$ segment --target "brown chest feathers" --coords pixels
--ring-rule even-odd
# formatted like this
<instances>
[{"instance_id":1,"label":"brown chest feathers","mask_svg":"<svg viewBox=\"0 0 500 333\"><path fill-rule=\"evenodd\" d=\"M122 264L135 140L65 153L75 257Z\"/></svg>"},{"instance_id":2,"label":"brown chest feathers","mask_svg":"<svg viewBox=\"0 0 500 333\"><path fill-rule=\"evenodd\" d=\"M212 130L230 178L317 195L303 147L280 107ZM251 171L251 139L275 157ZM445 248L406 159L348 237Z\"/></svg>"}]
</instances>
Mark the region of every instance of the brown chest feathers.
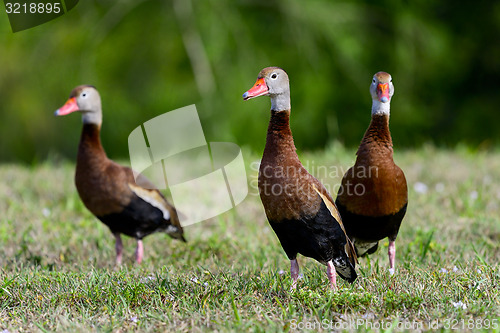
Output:
<instances>
[{"instance_id":1,"label":"brown chest feathers","mask_svg":"<svg viewBox=\"0 0 500 333\"><path fill-rule=\"evenodd\" d=\"M131 181L133 183L133 175L130 169L123 167L108 159L102 147L99 136L100 128L96 125L84 124L78 151L75 179L75 184L82 200L86 207L94 214L98 216L119 212L130 202L132 196L132 192L127 184Z\"/></svg>"},{"instance_id":2,"label":"brown chest feathers","mask_svg":"<svg viewBox=\"0 0 500 333\"><path fill-rule=\"evenodd\" d=\"M314 216L320 208L321 200L313 186L325 194L333 202L330 196L319 181L307 172L300 162L297 155L289 125L290 111L273 112L269 125L265 148L259 171L259 192L267 216L270 221L277 222Z\"/></svg>"},{"instance_id":3,"label":"brown chest feathers","mask_svg":"<svg viewBox=\"0 0 500 333\"><path fill-rule=\"evenodd\" d=\"M388 125L389 119L387 115L373 116L370 125L366 132L357 152L357 157L355 165L347 171L342 180L342 185L337 200L342 205L349 211L360 215L378 217L397 213L407 202L407 184L403 171L393 162L393 154L392 141Z\"/></svg>"}]
</instances>

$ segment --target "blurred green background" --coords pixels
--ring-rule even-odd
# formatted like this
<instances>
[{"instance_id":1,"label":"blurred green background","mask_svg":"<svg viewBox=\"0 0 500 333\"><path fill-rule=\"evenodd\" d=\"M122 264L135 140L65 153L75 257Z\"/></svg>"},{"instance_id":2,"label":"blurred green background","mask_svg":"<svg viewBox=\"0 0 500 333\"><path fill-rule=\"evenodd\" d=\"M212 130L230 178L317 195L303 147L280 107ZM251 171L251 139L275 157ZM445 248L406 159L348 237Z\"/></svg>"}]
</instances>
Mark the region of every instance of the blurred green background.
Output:
<instances>
[{"instance_id":1,"label":"blurred green background","mask_svg":"<svg viewBox=\"0 0 500 333\"><path fill-rule=\"evenodd\" d=\"M0 12L0 161L21 161L30 163L52 156L75 157L81 128L80 116L53 117L53 112L64 103L73 87L83 83L95 85L101 93L104 116L102 139L109 156L115 158L128 158L127 138L130 132L146 120L168 111L196 103L208 141L231 141L260 153L264 146L270 103L267 97L245 102L240 95L253 85L260 68L272 65L283 67L290 75L292 100L292 128L299 150L321 149L335 140L356 148L369 122L371 101L368 89L373 74L381 69L392 74L396 90L391 109L391 128L396 147L416 147L428 143L452 147L462 143L474 148L490 149L500 141L500 2L488 1L465 2L416 0L412 1L384 1L279 0L172 0L84 0L64 16L45 24L22 32L12 34L6 13Z\"/></svg>"}]
</instances>

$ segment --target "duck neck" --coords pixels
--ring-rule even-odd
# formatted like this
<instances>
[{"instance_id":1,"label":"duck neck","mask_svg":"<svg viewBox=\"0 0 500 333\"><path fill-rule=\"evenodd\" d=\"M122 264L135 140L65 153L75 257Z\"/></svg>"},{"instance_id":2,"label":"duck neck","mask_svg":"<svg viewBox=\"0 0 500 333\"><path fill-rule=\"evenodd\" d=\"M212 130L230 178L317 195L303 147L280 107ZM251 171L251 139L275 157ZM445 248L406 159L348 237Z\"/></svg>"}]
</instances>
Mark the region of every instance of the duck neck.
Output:
<instances>
[{"instance_id":1,"label":"duck neck","mask_svg":"<svg viewBox=\"0 0 500 333\"><path fill-rule=\"evenodd\" d=\"M96 162L99 163L107 159L106 154L102 146L100 138L100 130L101 126L96 124L90 123L84 123L81 135L78 152L77 161L77 167L83 165Z\"/></svg>"},{"instance_id":2,"label":"duck neck","mask_svg":"<svg viewBox=\"0 0 500 333\"><path fill-rule=\"evenodd\" d=\"M271 110L271 117L268 128L263 160L267 161L271 160L280 164L287 159L296 159L298 160L292 134L289 123L290 115L290 109L286 110L280 111Z\"/></svg>"},{"instance_id":3,"label":"duck neck","mask_svg":"<svg viewBox=\"0 0 500 333\"><path fill-rule=\"evenodd\" d=\"M100 129L100 127L102 123L102 112L100 108L93 112L83 111L82 112L82 120L83 124L92 124L97 125Z\"/></svg>"},{"instance_id":4,"label":"duck neck","mask_svg":"<svg viewBox=\"0 0 500 333\"><path fill-rule=\"evenodd\" d=\"M384 102L386 103L381 102L377 99L373 99L372 102L372 112L371 110L372 116L379 115L386 115L388 118L390 114L390 102Z\"/></svg>"},{"instance_id":5,"label":"duck neck","mask_svg":"<svg viewBox=\"0 0 500 333\"><path fill-rule=\"evenodd\" d=\"M291 106L290 97L290 93L288 89L287 91L274 95L270 95L271 103L271 111L288 111L289 114L290 112Z\"/></svg>"},{"instance_id":6,"label":"duck neck","mask_svg":"<svg viewBox=\"0 0 500 333\"><path fill-rule=\"evenodd\" d=\"M358 160L371 156L374 154L382 154L392 156L393 152L392 144L392 140L389 128L389 114L373 114L370 125L365 133L357 153L358 157Z\"/></svg>"}]
</instances>

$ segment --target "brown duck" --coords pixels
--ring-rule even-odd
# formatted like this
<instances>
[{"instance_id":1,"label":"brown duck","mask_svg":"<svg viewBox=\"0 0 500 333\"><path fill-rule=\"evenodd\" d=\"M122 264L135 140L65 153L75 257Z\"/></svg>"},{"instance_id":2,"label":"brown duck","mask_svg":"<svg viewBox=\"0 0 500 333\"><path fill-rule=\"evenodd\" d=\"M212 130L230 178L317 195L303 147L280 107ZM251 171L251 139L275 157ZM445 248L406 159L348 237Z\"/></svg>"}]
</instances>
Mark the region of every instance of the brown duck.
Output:
<instances>
[{"instance_id":1,"label":"brown duck","mask_svg":"<svg viewBox=\"0 0 500 333\"><path fill-rule=\"evenodd\" d=\"M265 95L271 97L271 115L263 157L260 166L258 184L260 195L268 220L291 263L292 288L295 288L299 274L299 266L297 260L298 253L314 259L327 266L327 274L332 288L336 287L336 272L345 280L353 282L357 276L355 269L356 257L354 248L346 234L340 216L330 195L322 184L305 169L298 158L289 124L290 112L290 95L288 74L282 69L277 67L268 67L261 71L254 86L243 95L244 100Z\"/></svg>"},{"instance_id":2,"label":"brown duck","mask_svg":"<svg viewBox=\"0 0 500 333\"><path fill-rule=\"evenodd\" d=\"M121 234L136 238L137 242L135 257L138 264L143 260L143 246L142 239L149 234L160 231L166 232L171 237L185 241L177 213L174 207L169 204L161 193L144 177L138 179L139 184L144 184L147 188L142 187L136 183L131 169L117 164L108 158L101 144L100 137L100 132L102 120L101 99L99 94L95 87L88 85L82 85L73 89L67 102L55 112L56 117L78 111L82 114L83 128L79 145L76 165L75 182L78 193L85 206L100 220L107 225L115 237L116 263L121 264L123 249Z\"/></svg>"},{"instance_id":3,"label":"brown duck","mask_svg":"<svg viewBox=\"0 0 500 333\"><path fill-rule=\"evenodd\" d=\"M389 73L379 72L374 75L370 88L373 102L372 107L372 119L358 149L356 163L344 174L337 198L336 203L343 220L345 228L356 249L357 255L361 256L375 252L378 246L378 241L388 237L389 241L388 253L391 273L394 273L395 261L395 241L403 218L406 212L408 200L406 179L402 170L394 163L392 138L389 129L390 102L395 90Z\"/></svg>"}]
</instances>

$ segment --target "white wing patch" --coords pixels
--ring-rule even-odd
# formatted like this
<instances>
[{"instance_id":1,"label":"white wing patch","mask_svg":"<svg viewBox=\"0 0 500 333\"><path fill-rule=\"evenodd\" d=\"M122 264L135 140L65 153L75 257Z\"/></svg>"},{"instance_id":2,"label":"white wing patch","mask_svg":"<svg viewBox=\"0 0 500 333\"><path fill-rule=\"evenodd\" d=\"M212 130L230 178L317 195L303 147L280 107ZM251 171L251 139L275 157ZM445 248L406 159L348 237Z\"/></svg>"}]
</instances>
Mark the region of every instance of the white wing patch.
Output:
<instances>
[{"instance_id":1,"label":"white wing patch","mask_svg":"<svg viewBox=\"0 0 500 333\"><path fill-rule=\"evenodd\" d=\"M353 241L358 252L360 256L364 254L369 250L378 244L378 242L360 242L359 240L355 239L353 239Z\"/></svg>"},{"instance_id":2,"label":"white wing patch","mask_svg":"<svg viewBox=\"0 0 500 333\"><path fill-rule=\"evenodd\" d=\"M321 198L325 204L329 211L332 216L337 221L344 232L345 234L345 231L344 227L342 223L342 220L338 211L331 201L317 189L315 185L313 183L313 188L318 194Z\"/></svg>"},{"instance_id":3,"label":"white wing patch","mask_svg":"<svg viewBox=\"0 0 500 333\"><path fill-rule=\"evenodd\" d=\"M351 253L354 258L355 262L358 262L356 254L354 248L351 241L347 235L347 234L343 225L341 217L337 209L333 203L323 194L318 190L314 184L313 185L313 189L316 191L323 201L331 214L340 226L344 233L347 241L344 249L347 256L347 257L351 257Z\"/></svg>"},{"instance_id":4,"label":"white wing patch","mask_svg":"<svg viewBox=\"0 0 500 333\"><path fill-rule=\"evenodd\" d=\"M170 213L165 206L163 197L155 190L151 190L145 189L139 186L129 183L128 185L133 192L142 199L154 207L159 209L163 214L163 218L166 220L170 220Z\"/></svg>"}]
</instances>

